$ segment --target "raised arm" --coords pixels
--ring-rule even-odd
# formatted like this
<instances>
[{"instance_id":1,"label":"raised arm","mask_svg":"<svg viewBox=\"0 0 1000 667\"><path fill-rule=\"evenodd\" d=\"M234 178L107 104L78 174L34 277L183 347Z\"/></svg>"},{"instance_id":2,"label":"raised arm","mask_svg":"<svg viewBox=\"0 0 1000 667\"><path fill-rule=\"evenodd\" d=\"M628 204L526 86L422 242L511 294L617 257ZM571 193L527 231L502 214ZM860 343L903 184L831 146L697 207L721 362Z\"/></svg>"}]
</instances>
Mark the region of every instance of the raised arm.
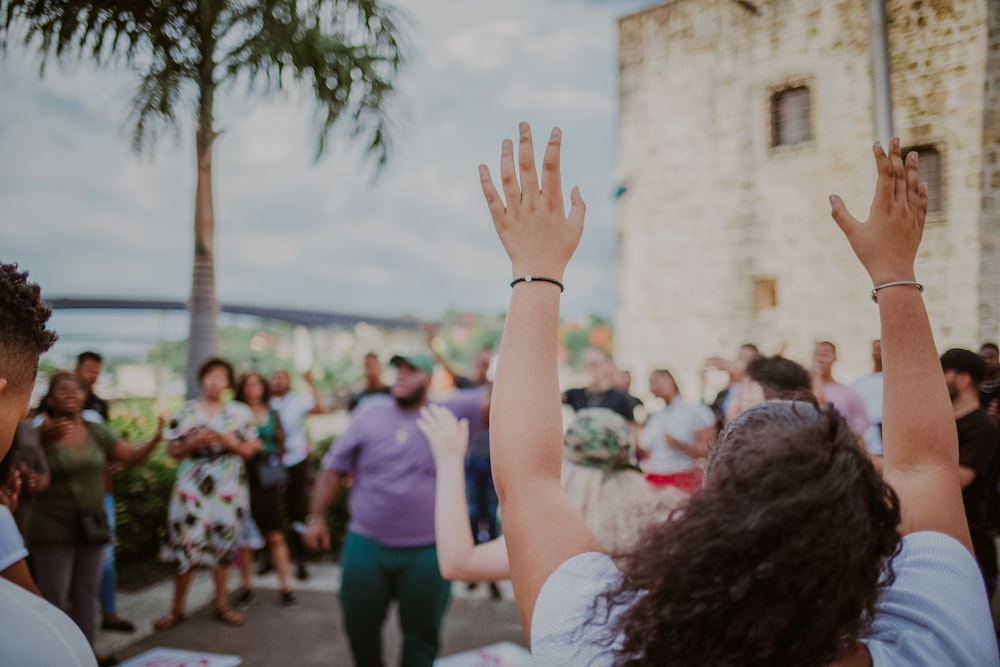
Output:
<instances>
[{"instance_id":1,"label":"raised arm","mask_svg":"<svg viewBox=\"0 0 1000 667\"><path fill-rule=\"evenodd\" d=\"M137 447L123 438L118 440L111 452L112 456L115 460L128 465L138 465L147 459L154 450L156 446L162 439L165 420L163 416L159 416L156 429L151 439L144 444Z\"/></svg>"},{"instance_id":2,"label":"raised arm","mask_svg":"<svg viewBox=\"0 0 1000 667\"><path fill-rule=\"evenodd\" d=\"M900 140L893 138L887 155L878 143L873 147L879 176L868 219L864 224L854 219L837 196L831 196L832 213L876 287L896 282L909 283L880 289L876 292L880 317L884 382L883 434L884 442L884 476L900 496L902 515L901 531L905 534L927 529L952 535L972 551L959 480L957 432L946 385L920 290L915 285L914 261L922 235L927 204L927 185L919 183L916 152L908 154L905 166L900 154Z\"/></svg>"},{"instance_id":3,"label":"raised arm","mask_svg":"<svg viewBox=\"0 0 1000 667\"><path fill-rule=\"evenodd\" d=\"M437 555L441 574L445 579L472 582L493 581L510 578L510 569L503 537L475 546L470 524L466 492L464 467L469 438L467 420L458 420L451 411L444 407L432 404L422 408L418 426L429 441L436 465L435 528Z\"/></svg>"},{"instance_id":4,"label":"raised arm","mask_svg":"<svg viewBox=\"0 0 1000 667\"><path fill-rule=\"evenodd\" d=\"M503 518L512 579L521 622L528 640L535 601L545 581L558 566L578 553L601 550L599 543L560 487L562 444L562 418L557 370L557 334L560 287L550 282L534 280L514 284L503 335L494 384L490 419L492 469ZM562 281L566 265L579 243L586 209L577 189L572 189L570 215L565 214L560 171L560 130L554 129L544 155L541 190L536 173L530 127L522 122L517 161L521 169L519 184L512 142L504 140L499 173L505 200L498 194L486 165L480 165L480 180L496 230L511 261L514 279L532 276Z\"/></svg>"}]
</instances>

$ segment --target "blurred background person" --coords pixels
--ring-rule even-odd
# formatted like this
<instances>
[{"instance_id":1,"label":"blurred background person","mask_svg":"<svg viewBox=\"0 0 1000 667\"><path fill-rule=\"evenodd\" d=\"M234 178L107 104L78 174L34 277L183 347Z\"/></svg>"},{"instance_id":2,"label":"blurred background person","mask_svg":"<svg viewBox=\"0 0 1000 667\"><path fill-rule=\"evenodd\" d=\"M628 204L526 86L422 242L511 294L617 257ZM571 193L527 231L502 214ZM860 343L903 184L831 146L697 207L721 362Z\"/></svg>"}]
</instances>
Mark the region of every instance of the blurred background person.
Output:
<instances>
[{"instance_id":1,"label":"blurred background person","mask_svg":"<svg viewBox=\"0 0 1000 667\"><path fill-rule=\"evenodd\" d=\"M223 392L234 385L233 367L222 358L211 358L202 364L197 374L202 396L188 401L172 420L167 435L170 455L181 461L167 514L168 540L161 550L161 560L177 563L171 611L154 622L154 630L164 631L184 620L187 596L196 567L212 568L215 589L214 617L227 625L238 626L245 624L245 615L230 609L227 590L230 563L233 559L239 522L250 511L244 460L252 458L261 447L251 411L245 404L225 399Z\"/></svg>"}]
</instances>

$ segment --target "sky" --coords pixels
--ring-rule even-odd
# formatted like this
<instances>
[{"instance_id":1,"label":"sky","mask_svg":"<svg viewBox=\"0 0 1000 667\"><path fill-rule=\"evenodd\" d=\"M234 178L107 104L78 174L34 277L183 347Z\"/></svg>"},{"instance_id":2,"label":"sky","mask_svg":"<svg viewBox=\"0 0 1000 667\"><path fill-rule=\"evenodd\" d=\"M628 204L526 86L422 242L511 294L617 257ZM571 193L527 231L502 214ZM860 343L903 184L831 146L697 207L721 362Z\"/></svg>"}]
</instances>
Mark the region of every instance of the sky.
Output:
<instances>
[{"instance_id":1,"label":"sky","mask_svg":"<svg viewBox=\"0 0 1000 667\"><path fill-rule=\"evenodd\" d=\"M293 307L358 314L436 318L449 309L490 313L504 312L509 296L510 267L491 224L478 181L477 165L486 161L496 173L502 139L515 137L518 121L531 121L537 137L544 138L555 124L564 129L563 184L580 186L588 208L585 236L564 278L563 317L613 316L617 291L616 256L617 18L653 3L635 0L400 0L394 4L406 17L409 61L397 79L399 94L393 105L393 149L383 170L339 134L317 162L314 105L295 90L273 96L251 95L237 86L219 96L213 170L216 223L216 277L220 302ZM193 246L194 142L190 121L139 156L132 151L127 105L138 79L133 71L96 68L86 62L50 63L40 79L38 54L14 45L0 62L0 261L20 263L50 296L132 296L183 299L189 296Z\"/></svg>"}]
</instances>

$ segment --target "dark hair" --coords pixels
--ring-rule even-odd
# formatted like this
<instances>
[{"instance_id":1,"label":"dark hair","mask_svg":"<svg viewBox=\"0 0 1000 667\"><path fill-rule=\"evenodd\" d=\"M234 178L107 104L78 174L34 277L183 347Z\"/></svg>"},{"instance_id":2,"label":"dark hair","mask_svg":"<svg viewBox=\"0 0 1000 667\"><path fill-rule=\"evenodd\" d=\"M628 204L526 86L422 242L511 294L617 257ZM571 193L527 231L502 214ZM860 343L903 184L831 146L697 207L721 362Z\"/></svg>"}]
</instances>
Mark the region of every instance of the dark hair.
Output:
<instances>
[{"instance_id":1,"label":"dark hair","mask_svg":"<svg viewBox=\"0 0 1000 667\"><path fill-rule=\"evenodd\" d=\"M85 351L80 353L77 357L77 366L87 361L93 361L99 363L103 363L103 357L98 353L91 351Z\"/></svg>"},{"instance_id":2,"label":"dark hair","mask_svg":"<svg viewBox=\"0 0 1000 667\"><path fill-rule=\"evenodd\" d=\"M752 343L743 343L739 348L744 349L751 350L755 355L760 355L760 351L756 344Z\"/></svg>"},{"instance_id":3,"label":"dark hair","mask_svg":"<svg viewBox=\"0 0 1000 667\"><path fill-rule=\"evenodd\" d=\"M613 606L626 606L612 632L623 637L617 665L710 665L717 667L823 666L846 654L871 625L880 588L893 582L891 560L899 548L899 502L895 493L880 477L841 416L832 408L818 409L804 402L772 401L753 406L731 422L709 454L705 487L692 495L670 521L650 526L633 549L618 561L624 575L619 587L604 595Z\"/></svg>"},{"instance_id":4,"label":"dark hair","mask_svg":"<svg viewBox=\"0 0 1000 667\"><path fill-rule=\"evenodd\" d=\"M967 373L970 377L977 388L984 380L986 373L986 368L985 363L981 357L970 350L957 348L953 348L946 351L940 358L943 370L952 370L962 373Z\"/></svg>"},{"instance_id":5,"label":"dark hair","mask_svg":"<svg viewBox=\"0 0 1000 667\"><path fill-rule=\"evenodd\" d=\"M235 386L235 373L232 365L227 361L220 357L211 357L202 363L199 368L197 377L200 384L209 372L215 368L220 368L224 369L227 375L230 389Z\"/></svg>"},{"instance_id":6,"label":"dark hair","mask_svg":"<svg viewBox=\"0 0 1000 667\"><path fill-rule=\"evenodd\" d=\"M987 342L980 345L980 350L986 349L990 349L996 353L1000 353L1000 349L996 343Z\"/></svg>"},{"instance_id":7,"label":"dark hair","mask_svg":"<svg viewBox=\"0 0 1000 667\"><path fill-rule=\"evenodd\" d=\"M82 390L83 388L77 375L71 371L63 370L57 370L50 375L48 383L48 388L45 395L41 398L40 405L43 412L50 414L54 407L52 401L56 386L64 381L72 381Z\"/></svg>"},{"instance_id":8,"label":"dark hair","mask_svg":"<svg viewBox=\"0 0 1000 667\"><path fill-rule=\"evenodd\" d=\"M269 403L271 396L271 391L269 383L262 374L256 371L249 371L240 378L235 394L235 400L246 403L245 396L245 385L247 380L251 377L257 377L263 386L262 402L265 406Z\"/></svg>"},{"instance_id":9,"label":"dark hair","mask_svg":"<svg viewBox=\"0 0 1000 667\"><path fill-rule=\"evenodd\" d=\"M7 379L12 388L21 388L34 381L38 366L38 358L54 344L58 337L55 333L47 329L46 325L51 315L51 309L41 300L41 291L37 284L28 282L28 272L17 271L17 265L0 263L0 377Z\"/></svg>"},{"instance_id":10,"label":"dark hair","mask_svg":"<svg viewBox=\"0 0 1000 667\"><path fill-rule=\"evenodd\" d=\"M769 357L759 357L750 362L747 367L747 375L759 384L763 390L766 399L802 400L816 404L812 393L810 376L807 370L796 362L779 355Z\"/></svg>"},{"instance_id":11,"label":"dark hair","mask_svg":"<svg viewBox=\"0 0 1000 667\"><path fill-rule=\"evenodd\" d=\"M832 351L836 354L837 350L836 345L832 342L828 340L821 340L816 343L816 346L823 345L830 347Z\"/></svg>"}]
</instances>

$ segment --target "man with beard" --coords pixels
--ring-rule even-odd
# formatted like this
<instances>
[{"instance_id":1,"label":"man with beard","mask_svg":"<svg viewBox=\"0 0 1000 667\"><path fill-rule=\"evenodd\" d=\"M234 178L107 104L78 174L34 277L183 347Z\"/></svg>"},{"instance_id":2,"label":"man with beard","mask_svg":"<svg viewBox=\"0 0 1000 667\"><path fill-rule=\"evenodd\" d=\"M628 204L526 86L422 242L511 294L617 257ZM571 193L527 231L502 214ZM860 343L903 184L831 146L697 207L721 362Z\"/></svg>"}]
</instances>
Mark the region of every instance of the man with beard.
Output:
<instances>
[{"instance_id":1,"label":"man with beard","mask_svg":"<svg viewBox=\"0 0 1000 667\"><path fill-rule=\"evenodd\" d=\"M990 516L991 504L995 503L1000 443L1000 432L994 420L980 407L979 391L985 372L985 364L976 353L965 349L950 349L940 357L956 421L958 436L959 479L961 484L963 501L976 559L982 572L988 596L991 600L996 587L998 578L997 550L993 540Z\"/></svg>"},{"instance_id":2,"label":"man with beard","mask_svg":"<svg viewBox=\"0 0 1000 667\"><path fill-rule=\"evenodd\" d=\"M324 457L303 539L312 548L330 548L330 538L324 515L347 477L353 479L349 498L350 522L340 558L342 570L340 599L354 662L360 667L382 665L381 630L391 600L396 599L404 642L402 664L410 667L431 666L438 652L441 622L449 599L450 584L442 578L438 568L434 528L435 466L428 442L417 426L420 408L425 405L435 361L428 354L396 355L389 362L398 372L391 390L393 401L376 401L360 405L353 414L349 426ZM460 391L443 404L459 417L469 419L471 429L481 428L481 391Z\"/></svg>"}]
</instances>

